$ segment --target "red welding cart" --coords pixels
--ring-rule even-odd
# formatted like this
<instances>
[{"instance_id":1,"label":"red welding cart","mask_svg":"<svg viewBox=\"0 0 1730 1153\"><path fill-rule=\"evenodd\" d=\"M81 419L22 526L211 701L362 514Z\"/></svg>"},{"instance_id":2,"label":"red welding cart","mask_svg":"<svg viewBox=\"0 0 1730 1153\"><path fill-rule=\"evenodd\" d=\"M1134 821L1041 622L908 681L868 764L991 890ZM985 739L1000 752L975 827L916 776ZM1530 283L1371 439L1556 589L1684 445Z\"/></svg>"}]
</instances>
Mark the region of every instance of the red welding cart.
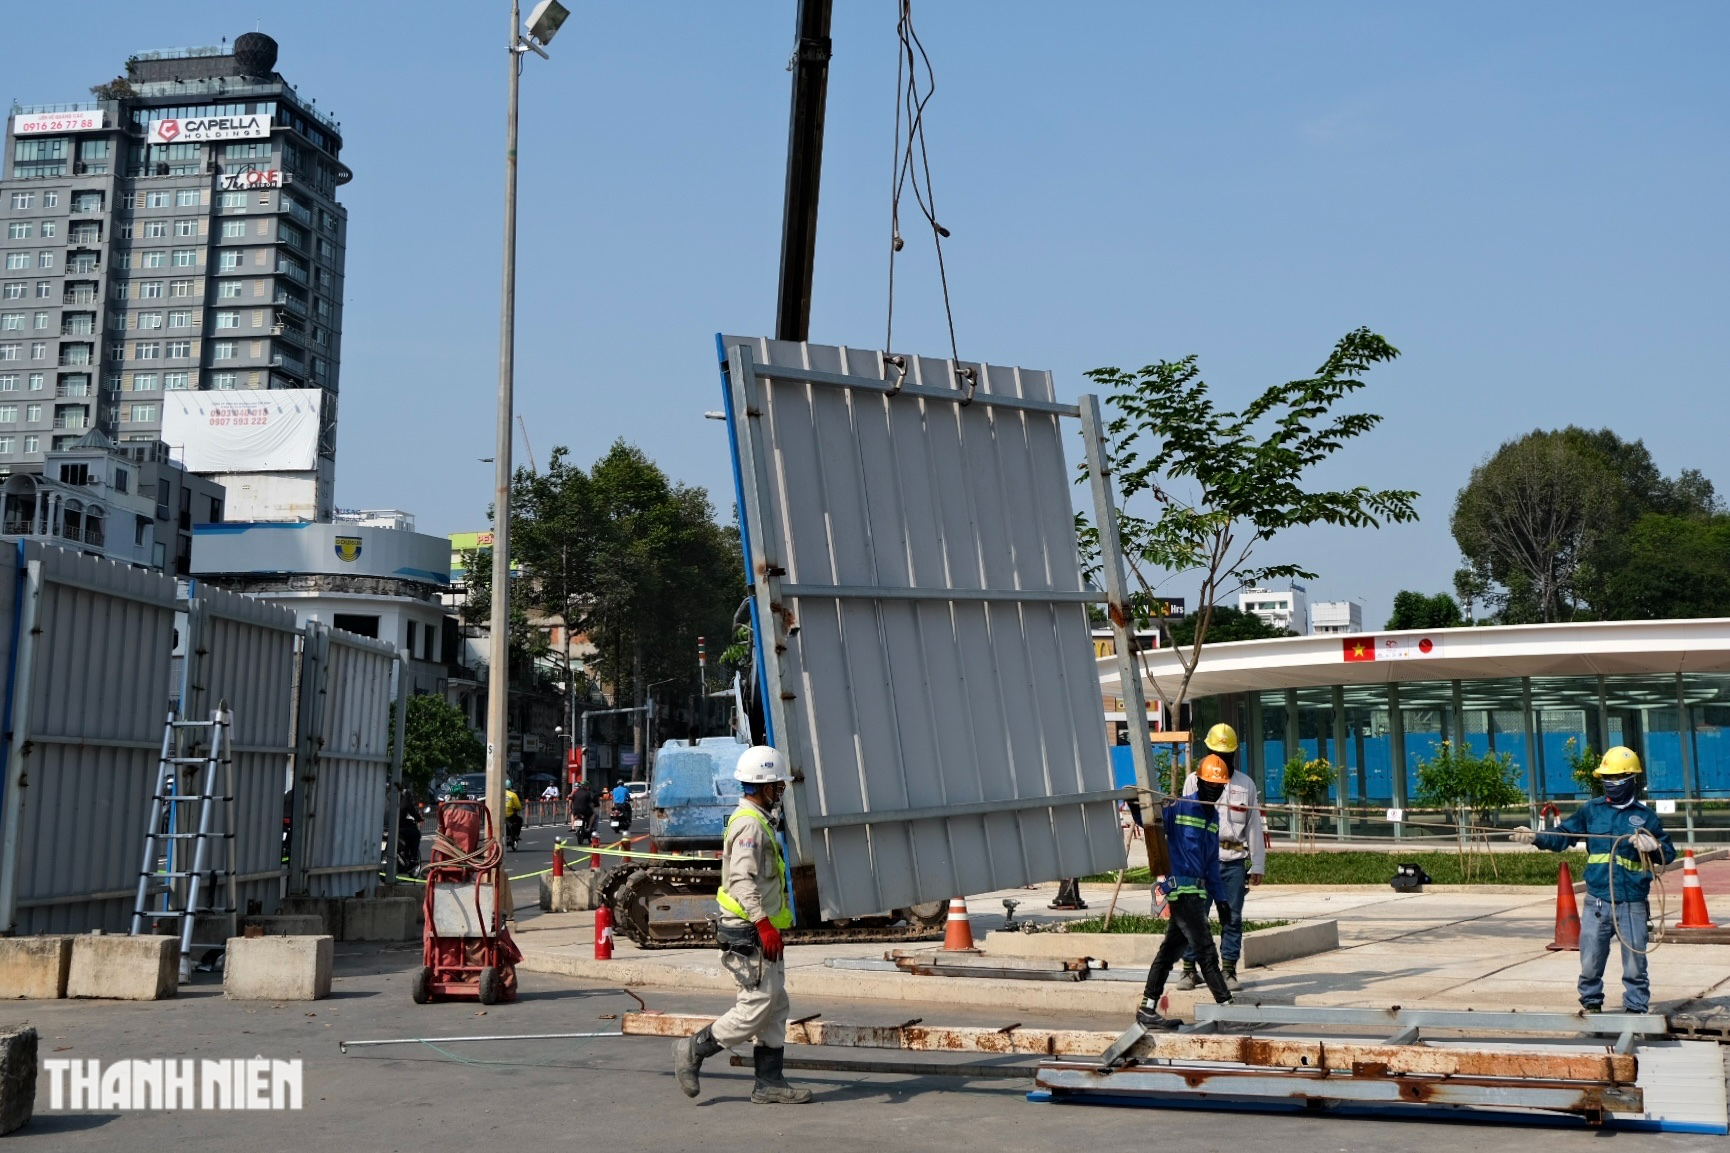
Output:
<instances>
[{"instance_id":1,"label":"red welding cart","mask_svg":"<svg viewBox=\"0 0 1730 1153\"><path fill-rule=\"evenodd\" d=\"M506 909L500 905L499 894L508 894L502 851L485 804L476 800L450 800L439 804L438 827L425 877L423 967L413 980L412 995L417 1005L444 999L478 999L483 1005L515 1000L517 992L516 965L522 957L504 925Z\"/></svg>"}]
</instances>

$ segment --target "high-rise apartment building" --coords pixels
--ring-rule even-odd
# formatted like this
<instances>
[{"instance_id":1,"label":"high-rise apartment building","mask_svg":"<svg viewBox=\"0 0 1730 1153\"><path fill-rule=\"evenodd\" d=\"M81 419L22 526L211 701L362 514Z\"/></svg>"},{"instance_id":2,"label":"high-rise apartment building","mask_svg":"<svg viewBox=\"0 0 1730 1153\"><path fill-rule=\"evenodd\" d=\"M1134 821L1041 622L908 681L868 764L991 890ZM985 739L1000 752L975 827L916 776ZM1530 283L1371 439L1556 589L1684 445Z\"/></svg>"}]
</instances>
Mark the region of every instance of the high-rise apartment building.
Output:
<instances>
[{"instance_id":1,"label":"high-rise apartment building","mask_svg":"<svg viewBox=\"0 0 1730 1153\"><path fill-rule=\"evenodd\" d=\"M165 394L177 391L316 389L320 416L315 465L300 475L320 521L333 512L334 458L347 218L335 195L351 174L340 158L340 126L276 73L277 44L268 36L248 32L227 48L198 48L142 53L126 61L124 76L94 90L97 100L11 109L0 181L0 472L39 471L45 454L98 427L119 444L164 441ZM227 413L214 399L198 409L210 422L259 420L257 404Z\"/></svg>"}]
</instances>

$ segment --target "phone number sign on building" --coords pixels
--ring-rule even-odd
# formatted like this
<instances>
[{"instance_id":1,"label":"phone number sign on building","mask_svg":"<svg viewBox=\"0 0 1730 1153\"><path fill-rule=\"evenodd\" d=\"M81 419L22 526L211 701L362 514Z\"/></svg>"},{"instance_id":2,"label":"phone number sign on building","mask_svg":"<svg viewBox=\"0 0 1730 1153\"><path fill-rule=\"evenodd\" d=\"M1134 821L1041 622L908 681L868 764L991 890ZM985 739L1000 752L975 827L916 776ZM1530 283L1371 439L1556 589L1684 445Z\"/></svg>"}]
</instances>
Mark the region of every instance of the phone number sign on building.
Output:
<instances>
[{"instance_id":1,"label":"phone number sign on building","mask_svg":"<svg viewBox=\"0 0 1730 1153\"><path fill-rule=\"evenodd\" d=\"M13 135L17 136L92 131L99 131L106 128L105 115L101 110L47 114L20 114L13 117Z\"/></svg>"},{"instance_id":2,"label":"phone number sign on building","mask_svg":"<svg viewBox=\"0 0 1730 1153\"><path fill-rule=\"evenodd\" d=\"M265 138L271 134L272 118L268 115L255 115L197 118L173 118L150 121L147 132L149 143L161 145L226 140Z\"/></svg>"}]
</instances>

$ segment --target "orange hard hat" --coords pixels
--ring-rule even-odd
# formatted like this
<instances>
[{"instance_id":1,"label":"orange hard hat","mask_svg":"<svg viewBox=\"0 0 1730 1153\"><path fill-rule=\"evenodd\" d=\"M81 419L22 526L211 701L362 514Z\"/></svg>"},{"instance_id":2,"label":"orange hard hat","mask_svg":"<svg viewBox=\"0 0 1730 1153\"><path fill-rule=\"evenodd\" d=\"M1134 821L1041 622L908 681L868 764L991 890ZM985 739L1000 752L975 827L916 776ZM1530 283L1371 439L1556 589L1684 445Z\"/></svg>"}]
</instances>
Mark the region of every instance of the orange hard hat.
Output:
<instances>
[{"instance_id":1,"label":"orange hard hat","mask_svg":"<svg viewBox=\"0 0 1730 1153\"><path fill-rule=\"evenodd\" d=\"M1231 776L1231 771L1222 758L1211 754L1201 759L1197 768L1198 779L1203 782L1221 785L1229 783Z\"/></svg>"}]
</instances>

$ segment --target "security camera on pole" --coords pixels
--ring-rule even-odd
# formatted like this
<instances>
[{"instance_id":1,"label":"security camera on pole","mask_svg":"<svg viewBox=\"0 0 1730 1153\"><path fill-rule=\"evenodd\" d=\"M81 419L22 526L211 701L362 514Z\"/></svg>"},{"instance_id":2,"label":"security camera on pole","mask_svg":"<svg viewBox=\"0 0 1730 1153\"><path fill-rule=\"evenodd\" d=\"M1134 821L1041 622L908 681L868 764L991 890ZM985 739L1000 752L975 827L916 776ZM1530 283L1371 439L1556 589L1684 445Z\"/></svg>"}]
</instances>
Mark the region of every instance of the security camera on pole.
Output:
<instances>
[{"instance_id":1,"label":"security camera on pole","mask_svg":"<svg viewBox=\"0 0 1730 1153\"><path fill-rule=\"evenodd\" d=\"M505 204L500 347L495 464L494 527L492 550L492 595L488 652L488 703L486 747L486 801L495 833L504 828L505 750L508 734L510 558L509 542L514 368L514 332L519 84L522 56L531 50L546 59L544 49L570 13L558 0L542 0L532 11L525 36L521 31L520 0L512 0L508 49L509 56Z\"/></svg>"}]
</instances>

